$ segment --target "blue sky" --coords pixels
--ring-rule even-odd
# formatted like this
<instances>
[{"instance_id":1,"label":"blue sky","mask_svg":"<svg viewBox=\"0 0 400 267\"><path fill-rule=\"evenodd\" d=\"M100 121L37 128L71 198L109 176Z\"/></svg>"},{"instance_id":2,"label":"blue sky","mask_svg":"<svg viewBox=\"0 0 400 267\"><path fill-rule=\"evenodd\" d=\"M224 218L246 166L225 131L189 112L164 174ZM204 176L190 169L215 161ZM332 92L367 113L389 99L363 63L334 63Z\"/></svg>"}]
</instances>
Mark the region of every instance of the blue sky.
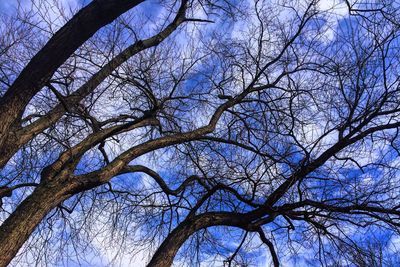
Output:
<instances>
[{"instance_id":1,"label":"blue sky","mask_svg":"<svg viewBox=\"0 0 400 267\"><path fill-rule=\"evenodd\" d=\"M350 20L343 9L343 4L336 9L337 13L335 15L327 19L323 24L325 25L329 24L331 27L324 32L325 36L323 39L326 45L335 41L335 31L338 29L345 31L349 29ZM362 171L354 165L340 170L339 174L346 178L344 182L351 185L353 181L365 179L365 176L369 175L373 178L385 175L377 166L371 166L366 168ZM239 30L246 30L247 24L245 23L237 23L237 24L227 22L218 30L229 32L225 35L235 37L239 39L247 38L246 34L242 36ZM161 13L161 9L153 8L154 4L150 3L139 8L137 12L144 16L155 17ZM178 164L175 166L159 170L160 175L166 177L166 182L173 182L176 174L175 172L180 166ZM75 265L78 266L103 266L105 260L110 260L112 256L104 254L104 258L100 258L89 253L86 257L91 258L95 257L93 263L89 264L82 263ZM0 0L0 11L8 13L12 11L16 1L8 1ZM393 239L389 233L384 231L376 238L385 242L390 246L394 243L399 242L398 239ZM247 252L249 257L255 257L259 256L259 261L264 263L267 253L263 255L262 248L259 250ZM321 2L321 9L328 8L336 4L337 1L330 1L326 0ZM188 81L183 89L184 90L196 84L196 75L194 75ZM231 243L228 243L232 240L228 240L226 247L230 249L229 251L222 251L228 254L233 249L237 242L236 240ZM196 70L212 73L212 71L208 71L211 65L203 64L205 65L198 64L201 66ZM127 253L123 260L122 266L129 266L132 264L129 260L131 256ZM393 151L386 154L387 158L382 158L388 161L394 160L395 153ZM114 180L116 183L120 182L124 182L124 179L129 179L133 180L131 176L122 176ZM92 244L100 251L105 241L100 239L96 244ZM316 124L309 132L316 133L321 129L321 125ZM232 152L229 148L225 150L221 149L221 153L231 156ZM149 181L141 176L134 176L144 184ZM294 153L292 161L298 161L301 153ZM356 238L360 240L366 236L368 240L370 232L366 232L365 236L356 236ZM283 172L291 170L289 166L282 166L281 171ZM137 258L134 265L139 267L139 263L144 264L142 260ZM329 175L330 173L327 169L326 172L315 173L315 175ZM82 4L82 2L76 2L72 0L64 0L63 3L77 3ZM332 141L331 136L327 136L323 141L328 143ZM211 230L218 237L224 235L216 230ZM276 148L284 150L286 143L281 146L277 143ZM287 240L277 240L278 245L284 244ZM380 157L379 151L375 148L374 152L376 157ZM239 230L232 230L231 233L238 236ZM293 265L288 261L285 266L296 266L295 262ZM313 255L305 251L306 257L313 257ZM144 34L150 34L147 28L143 29ZM179 42L183 43L188 40L182 37ZM336 191L334 192L330 192L332 197L339 192ZM306 140L308 137L311 141L313 137L311 133L310 136L306 136ZM166 153L159 158L171 156ZM221 27L216 24L218 26L210 25L210 30L214 27ZM338 55L343 47L338 47ZM218 60L212 59L214 63L219 63ZM74 263L68 263L68 266L74 266ZM284 223L284 220L280 221L278 219L278 223ZM303 226L300 222L299 224L299 229ZM360 153L364 151L357 151L353 153ZM304 258L299 260L303 262L305 256L301 256ZM202 120L201 115L197 120ZM89 163L93 163L93 161L89 159ZM30 1L23 1L26 4ZM203 113L206 113L211 110L207 110ZM366 150L371 149L368 146ZM174 154L175 151L169 152ZM207 37L211 38L211 34ZM341 45L340 41L337 45ZM143 159L144 163L147 159ZM209 157L212 161L212 156ZM349 232L352 234L350 228ZM300 239L302 237L296 236ZM343 191L342 194L347 192ZM233 157L237 155L232 155ZM318 153L319 151L314 152Z\"/></svg>"}]
</instances>

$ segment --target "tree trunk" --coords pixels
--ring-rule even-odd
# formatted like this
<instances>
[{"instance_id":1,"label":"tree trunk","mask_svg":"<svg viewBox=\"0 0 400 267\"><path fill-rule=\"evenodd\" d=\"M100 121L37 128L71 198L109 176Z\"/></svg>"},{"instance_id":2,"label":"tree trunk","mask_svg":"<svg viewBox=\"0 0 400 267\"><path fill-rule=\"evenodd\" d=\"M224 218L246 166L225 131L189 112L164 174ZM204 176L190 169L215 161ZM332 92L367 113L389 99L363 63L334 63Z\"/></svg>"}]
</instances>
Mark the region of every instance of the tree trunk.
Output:
<instances>
[{"instance_id":1,"label":"tree trunk","mask_svg":"<svg viewBox=\"0 0 400 267\"><path fill-rule=\"evenodd\" d=\"M0 227L0 267L7 266L17 253L22 246L27 240L36 227L49 212L68 197L65 190L59 190L63 187L59 186L43 185L37 187L31 195L27 197L7 219L3 223Z\"/></svg>"},{"instance_id":2,"label":"tree trunk","mask_svg":"<svg viewBox=\"0 0 400 267\"><path fill-rule=\"evenodd\" d=\"M206 213L187 219L178 225L168 236L160 246L155 253L147 267L168 267L172 265L175 256L180 248L189 237L197 231L212 226L216 226L220 225L233 226L242 228L246 226L247 222L247 217L243 214L222 212L218 213L210 212L211 213Z\"/></svg>"},{"instance_id":3,"label":"tree trunk","mask_svg":"<svg viewBox=\"0 0 400 267\"><path fill-rule=\"evenodd\" d=\"M97 0L90 3L82 9L56 33L36 55L31 60L11 86L0 100L0 148L4 145L10 133L9 132L13 125L18 125L26 106L35 94L43 87L53 74L70 56L78 48L102 27L110 23L122 14L145 0Z\"/></svg>"}]
</instances>

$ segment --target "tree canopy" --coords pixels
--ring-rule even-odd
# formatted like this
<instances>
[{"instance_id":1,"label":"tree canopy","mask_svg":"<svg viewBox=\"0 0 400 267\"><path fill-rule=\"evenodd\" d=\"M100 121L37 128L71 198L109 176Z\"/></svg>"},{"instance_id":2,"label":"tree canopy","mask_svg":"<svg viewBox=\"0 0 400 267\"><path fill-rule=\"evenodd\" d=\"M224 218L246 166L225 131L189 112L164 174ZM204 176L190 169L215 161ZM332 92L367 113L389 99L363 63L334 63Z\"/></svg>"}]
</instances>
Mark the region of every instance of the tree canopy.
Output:
<instances>
[{"instance_id":1,"label":"tree canopy","mask_svg":"<svg viewBox=\"0 0 400 267\"><path fill-rule=\"evenodd\" d=\"M397 246L400 239L400 116L400 17L398 1L287 0L180 0L94 0L90 1L22 0L8 6L0 4L0 201L0 266L52 265L57 266L91 265L206 266L399 266Z\"/></svg>"}]
</instances>

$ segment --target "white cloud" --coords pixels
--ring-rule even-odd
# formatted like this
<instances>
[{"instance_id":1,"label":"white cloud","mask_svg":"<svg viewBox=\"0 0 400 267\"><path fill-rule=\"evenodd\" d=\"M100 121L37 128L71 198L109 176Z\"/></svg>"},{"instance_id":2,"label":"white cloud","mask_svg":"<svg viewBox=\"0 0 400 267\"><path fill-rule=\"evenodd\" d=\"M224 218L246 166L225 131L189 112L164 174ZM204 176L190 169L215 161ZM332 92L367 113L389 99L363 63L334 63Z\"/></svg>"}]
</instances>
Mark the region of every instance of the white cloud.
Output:
<instances>
[{"instance_id":1,"label":"white cloud","mask_svg":"<svg viewBox=\"0 0 400 267\"><path fill-rule=\"evenodd\" d=\"M326 37L326 42L332 41L335 37L335 32L339 23L341 19L343 19L349 15L347 6L346 5L344 1L334 0L322 0L318 2L318 9L322 12L326 13L326 23L323 29L325 39Z\"/></svg>"}]
</instances>

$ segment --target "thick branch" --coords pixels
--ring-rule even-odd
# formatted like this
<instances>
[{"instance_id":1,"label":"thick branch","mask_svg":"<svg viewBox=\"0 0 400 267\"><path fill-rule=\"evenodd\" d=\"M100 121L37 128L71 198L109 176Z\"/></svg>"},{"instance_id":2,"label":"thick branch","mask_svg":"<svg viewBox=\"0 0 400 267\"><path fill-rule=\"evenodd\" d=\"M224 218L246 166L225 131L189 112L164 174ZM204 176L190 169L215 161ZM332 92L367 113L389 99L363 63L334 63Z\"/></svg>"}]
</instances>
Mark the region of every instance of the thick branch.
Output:
<instances>
[{"instance_id":1,"label":"thick branch","mask_svg":"<svg viewBox=\"0 0 400 267\"><path fill-rule=\"evenodd\" d=\"M170 267L175 256L179 249L190 236L197 231L212 226L222 226L220 225L239 227L245 230L247 223L247 217L240 213L216 212L210 212L191 217L181 223L173 230L159 247L147 266L150 267Z\"/></svg>"},{"instance_id":2,"label":"thick branch","mask_svg":"<svg viewBox=\"0 0 400 267\"><path fill-rule=\"evenodd\" d=\"M94 0L79 12L57 32L37 54L32 59L0 100L0 131L0 147L4 145L9 130L12 125L18 124L26 106L35 94L46 84L53 74L70 56L77 49L97 31L104 26L108 24L125 12L141 3L143 0L134 0L130 1L122 0Z\"/></svg>"},{"instance_id":3,"label":"thick branch","mask_svg":"<svg viewBox=\"0 0 400 267\"><path fill-rule=\"evenodd\" d=\"M187 0L184 0L174 20L162 31L150 38L136 42L124 50L112 59L96 73L83 85L72 94L69 96L63 98L63 102L59 104L46 114L31 124L21 129L18 129L15 134L16 138L13 135L13 140L7 143L12 145L3 144L4 148L0 142L0 151L2 155L0 158L0 168L5 165L8 160L16 153L20 147L28 142L36 135L55 123L68 111L68 107L72 107L77 104L94 90L117 68L131 57L144 50L159 44L176 30L178 26L185 21L185 14L187 6ZM1 142L1 132L0 134L0 140Z\"/></svg>"}]
</instances>

